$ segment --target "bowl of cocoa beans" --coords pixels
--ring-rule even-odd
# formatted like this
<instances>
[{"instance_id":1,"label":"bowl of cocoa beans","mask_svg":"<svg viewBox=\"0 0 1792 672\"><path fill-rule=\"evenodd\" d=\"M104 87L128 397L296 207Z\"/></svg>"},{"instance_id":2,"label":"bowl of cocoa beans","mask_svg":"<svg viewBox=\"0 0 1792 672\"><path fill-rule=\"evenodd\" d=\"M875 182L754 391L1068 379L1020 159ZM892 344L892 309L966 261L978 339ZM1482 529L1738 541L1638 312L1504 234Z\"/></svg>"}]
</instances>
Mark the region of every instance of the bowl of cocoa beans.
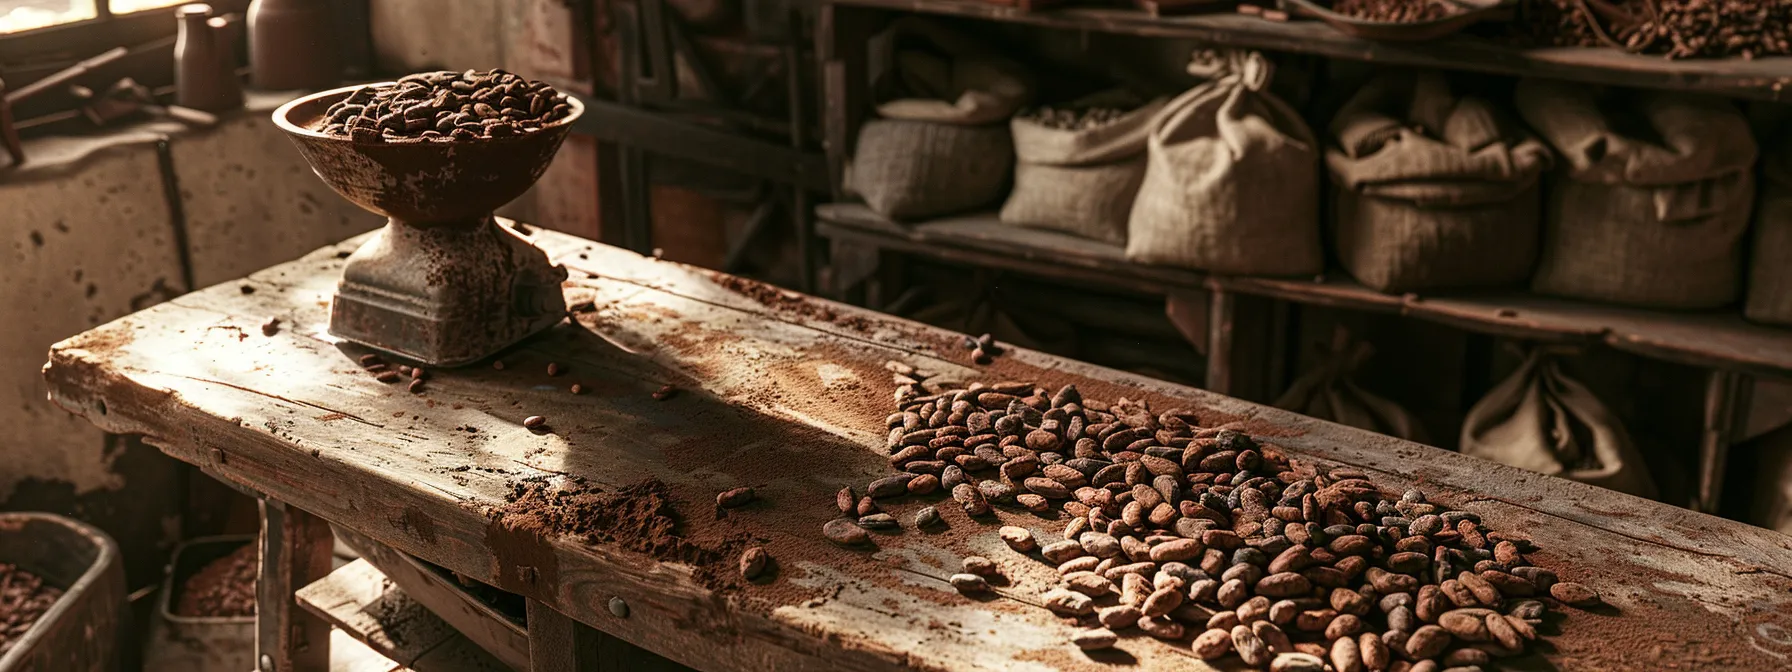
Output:
<instances>
[{"instance_id":1,"label":"bowl of cocoa beans","mask_svg":"<svg viewBox=\"0 0 1792 672\"><path fill-rule=\"evenodd\" d=\"M1458 32L1478 22L1511 17L1508 0L1288 0L1298 13L1321 20L1340 32L1365 39L1406 42L1432 40Z\"/></svg>"},{"instance_id":2,"label":"bowl of cocoa beans","mask_svg":"<svg viewBox=\"0 0 1792 672\"><path fill-rule=\"evenodd\" d=\"M305 96L280 107L273 116L322 180L344 197L366 209L412 224L448 223L482 217L525 192L541 176L583 110L582 103L546 84L500 70L439 71L413 74L394 81L346 87Z\"/></svg>"}]
</instances>

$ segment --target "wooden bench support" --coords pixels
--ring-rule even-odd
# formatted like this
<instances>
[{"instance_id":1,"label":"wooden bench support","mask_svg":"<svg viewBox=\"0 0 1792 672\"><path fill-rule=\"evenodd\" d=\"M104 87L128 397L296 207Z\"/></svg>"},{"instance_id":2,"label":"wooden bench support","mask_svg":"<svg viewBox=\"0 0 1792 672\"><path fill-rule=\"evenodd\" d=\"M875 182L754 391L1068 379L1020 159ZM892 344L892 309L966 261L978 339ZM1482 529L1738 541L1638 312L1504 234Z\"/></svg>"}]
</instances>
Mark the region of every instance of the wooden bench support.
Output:
<instances>
[{"instance_id":1,"label":"wooden bench support","mask_svg":"<svg viewBox=\"0 0 1792 672\"><path fill-rule=\"evenodd\" d=\"M325 672L329 666L329 623L299 608L294 596L296 590L330 573L332 540L328 523L301 510L264 497L259 503L262 526L259 542L260 566L257 593L256 659L260 672Z\"/></svg>"}]
</instances>

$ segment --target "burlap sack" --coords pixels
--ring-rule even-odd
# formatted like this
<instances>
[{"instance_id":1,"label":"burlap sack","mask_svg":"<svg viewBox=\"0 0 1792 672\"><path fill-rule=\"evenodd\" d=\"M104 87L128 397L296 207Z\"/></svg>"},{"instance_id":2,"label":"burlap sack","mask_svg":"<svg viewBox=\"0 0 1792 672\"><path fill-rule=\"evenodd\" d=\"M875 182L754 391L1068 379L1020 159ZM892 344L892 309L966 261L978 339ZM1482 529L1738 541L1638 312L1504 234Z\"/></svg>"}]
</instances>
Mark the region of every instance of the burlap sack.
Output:
<instances>
[{"instance_id":1,"label":"burlap sack","mask_svg":"<svg viewBox=\"0 0 1792 672\"><path fill-rule=\"evenodd\" d=\"M1340 342L1319 366L1301 375L1273 405L1277 407L1345 425L1423 443L1428 441L1426 433L1416 417L1397 403L1364 390L1351 380L1352 373L1375 352L1370 344L1362 341L1348 346Z\"/></svg>"},{"instance_id":2,"label":"burlap sack","mask_svg":"<svg viewBox=\"0 0 1792 672\"><path fill-rule=\"evenodd\" d=\"M877 43L886 50L879 61L890 65L872 84L879 120L868 120L861 129L845 178L846 189L862 197L873 211L896 220L924 219L987 206L1003 196L1014 160L1009 130L1002 124L1030 100L1032 87L1027 69L980 42L919 17L899 18Z\"/></svg>"},{"instance_id":3,"label":"burlap sack","mask_svg":"<svg viewBox=\"0 0 1792 672\"><path fill-rule=\"evenodd\" d=\"M1133 262L1179 266L1229 274L1254 275L1311 275L1324 268L1318 220L1318 141L1297 112L1266 91L1272 67L1260 53L1245 51L1198 51L1189 71L1215 78L1173 99L1153 123L1148 142L1148 167L1129 219L1126 257Z\"/></svg>"},{"instance_id":4,"label":"burlap sack","mask_svg":"<svg viewBox=\"0 0 1792 672\"><path fill-rule=\"evenodd\" d=\"M862 128L845 180L848 189L862 197L871 209L894 220L924 219L984 207L1002 196L1013 164L1013 149L1008 129L1000 125L971 126L902 120L868 120Z\"/></svg>"},{"instance_id":5,"label":"burlap sack","mask_svg":"<svg viewBox=\"0 0 1792 672\"><path fill-rule=\"evenodd\" d=\"M1570 479L1653 499L1657 490L1644 462L1619 419L1582 384L1563 373L1557 358L1574 352L1557 347L1541 346L1532 349L1518 370L1495 387L1468 411L1459 441L1462 453L1541 473Z\"/></svg>"},{"instance_id":6,"label":"burlap sack","mask_svg":"<svg viewBox=\"0 0 1792 672\"><path fill-rule=\"evenodd\" d=\"M1540 225L1539 180L1552 158L1547 147L1498 107L1479 97L1454 95L1442 72L1385 73L1357 92L1335 117L1330 128L1335 142L1325 155L1333 184L1337 253L1344 267L1364 285L1386 293L1523 284L1534 268Z\"/></svg>"},{"instance_id":7,"label":"burlap sack","mask_svg":"<svg viewBox=\"0 0 1792 672\"><path fill-rule=\"evenodd\" d=\"M1785 132L1769 145L1772 149L1764 154L1759 202L1754 219L1754 235L1744 311L1746 318L1758 322L1792 326L1792 132Z\"/></svg>"},{"instance_id":8,"label":"burlap sack","mask_svg":"<svg viewBox=\"0 0 1792 672\"><path fill-rule=\"evenodd\" d=\"M1690 309L1717 307L1738 299L1741 274L1741 241L1753 202L1753 166L1757 153L1746 119L1730 101L1675 92L1626 91L1604 93L1582 84L1525 79L1517 88L1517 103L1523 116L1562 156L1567 166L1553 175L1545 209L1545 234L1533 289L1542 293L1651 307Z\"/></svg>"},{"instance_id":9,"label":"burlap sack","mask_svg":"<svg viewBox=\"0 0 1792 672\"><path fill-rule=\"evenodd\" d=\"M1031 227L1057 230L1117 245L1125 242L1128 217L1146 168L1144 154L1150 121L1168 101L1161 99L1142 105L1131 95L1111 91L1074 102L1071 107L1135 107L1129 114L1097 128L1077 130L1048 127L1030 119L1016 118L1010 124L1015 147L1016 162L1013 187L999 215L1002 222Z\"/></svg>"}]
</instances>

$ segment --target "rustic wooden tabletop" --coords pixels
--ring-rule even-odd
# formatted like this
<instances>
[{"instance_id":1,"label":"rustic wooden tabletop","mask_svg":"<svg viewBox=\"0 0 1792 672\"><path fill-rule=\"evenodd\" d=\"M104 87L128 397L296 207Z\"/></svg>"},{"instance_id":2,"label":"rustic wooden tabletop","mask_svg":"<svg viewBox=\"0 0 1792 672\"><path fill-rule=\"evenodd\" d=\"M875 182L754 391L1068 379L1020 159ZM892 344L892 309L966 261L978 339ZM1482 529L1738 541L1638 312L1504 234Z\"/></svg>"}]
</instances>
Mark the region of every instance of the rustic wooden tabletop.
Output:
<instances>
[{"instance_id":1,"label":"rustic wooden tabletop","mask_svg":"<svg viewBox=\"0 0 1792 672\"><path fill-rule=\"evenodd\" d=\"M1543 549L1534 560L1601 591L1612 609L1567 611L1537 653L1510 666L1522 669L1785 669L1792 664L1792 537L1182 387L1034 352L1012 350L988 366L974 366L956 334L540 230L531 237L573 273L566 290L576 319L501 354L502 363L430 372L420 393L377 381L356 363L368 351L325 335L329 297L352 240L247 278L190 294L56 344L45 370L55 401L112 432L133 433L212 474L454 571L532 598L606 632L685 664L707 670L964 670L1203 669L1186 644L1132 636L1094 660L1067 643L1075 628L1037 605L1057 578L1053 568L1004 548L992 523L969 520L957 507L941 506L946 530L875 535L875 548L857 552L830 545L819 531L837 513L834 493L887 472L884 419L893 409L890 359L931 370L945 379L1075 384L1090 398L1129 398L1202 410L1203 424L1242 420L1300 460L1359 467L1391 488L1420 487L1435 500L1478 513L1490 528L1528 535ZM945 580L970 553L994 558L1012 581L986 600L960 597ZM749 542L767 547L776 560L770 578L746 584L735 571L735 554ZM757 488L759 502L717 515L715 494L743 484ZM1023 511L1000 511L1001 521L1056 535L1056 527ZM903 518L943 494L886 506ZM534 414L548 419L543 432L522 426ZM667 384L681 391L663 400L653 394Z\"/></svg>"}]
</instances>

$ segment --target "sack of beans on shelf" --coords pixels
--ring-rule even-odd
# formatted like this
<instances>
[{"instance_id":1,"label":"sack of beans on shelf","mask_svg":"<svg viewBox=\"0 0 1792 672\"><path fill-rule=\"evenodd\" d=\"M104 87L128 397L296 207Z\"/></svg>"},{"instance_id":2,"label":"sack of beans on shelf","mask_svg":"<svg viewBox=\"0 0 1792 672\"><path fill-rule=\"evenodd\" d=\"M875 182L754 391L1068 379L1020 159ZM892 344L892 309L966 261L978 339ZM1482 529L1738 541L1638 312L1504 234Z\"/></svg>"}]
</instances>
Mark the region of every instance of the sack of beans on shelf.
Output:
<instances>
[{"instance_id":1,"label":"sack of beans on shelf","mask_svg":"<svg viewBox=\"0 0 1792 672\"><path fill-rule=\"evenodd\" d=\"M1515 93L1521 115L1562 155L1564 166L1551 175L1545 210L1545 232L1533 289L1541 293L1656 308L1691 309L1718 307L1736 301L1740 292L1742 242L1753 203L1756 147L1744 115L1730 101L1678 92L1603 90L1576 83L1523 80Z\"/></svg>"},{"instance_id":2,"label":"sack of beans on shelf","mask_svg":"<svg viewBox=\"0 0 1792 672\"><path fill-rule=\"evenodd\" d=\"M1299 113L1267 90L1273 67L1260 52L1232 50L1205 50L1196 52L1188 71L1211 79L1172 100L1152 123L1147 144L1148 167L1130 216L1126 254L1130 261L1244 275L1314 275L1323 269L1323 257L1318 220L1318 141Z\"/></svg>"},{"instance_id":3,"label":"sack of beans on shelf","mask_svg":"<svg viewBox=\"0 0 1792 672\"><path fill-rule=\"evenodd\" d=\"M879 61L888 68L874 79L872 92L879 118L866 121L861 129L846 176L846 188L862 197L871 209L893 219L910 221L993 205L1005 193L1014 159L1012 142L1006 122L1031 99L1032 86L1025 68L987 45L915 16L897 20L879 40Z\"/></svg>"},{"instance_id":4,"label":"sack of beans on shelf","mask_svg":"<svg viewBox=\"0 0 1792 672\"><path fill-rule=\"evenodd\" d=\"M1277 407L1320 419L1417 442L1428 443L1428 437L1417 417L1398 403L1364 390L1352 380L1353 373L1374 354L1373 345L1362 341L1351 343L1347 334L1339 331L1331 349L1316 367L1302 374L1273 405Z\"/></svg>"},{"instance_id":5,"label":"sack of beans on shelf","mask_svg":"<svg viewBox=\"0 0 1792 672\"><path fill-rule=\"evenodd\" d=\"M1393 293L1438 289L1522 285L1534 270L1540 226L1540 177L1551 166L1551 150L1508 113L1484 98L1453 93L1444 73L1435 71L1382 74L1357 92L1333 119L1326 160L1332 180L1336 251L1344 267L1366 287Z\"/></svg>"},{"instance_id":6,"label":"sack of beans on shelf","mask_svg":"<svg viewBox=\"0 0 1792 672\"><path fill-rule=\"evenodd\" d=\"M1755 213L1752 256L1748 274L1744 314L1747 319L1758 322L1792 326L1792 209L1792 125L1771 141L1762 144L1770 149L1763 153L1759 203Z\"/></svg>"},{"instance_id":7,"label":"sack of beans on shelf","mask_svg":"<svg viewBox=\"0 0 1792 672\"><path fill-rule=\"evenodd\" d=\"M1167 102L1164 98L1144 103L1137 96L1121 89L1094 94L1066 105L1035 108L1018 115L1010 124L1016 155L1014 185L1000 213L1001 222L1061 231L1104 242L1124 244L1132 205L1146 168L1145 149L1150 120Z\"/></svg>"},{"instance_id":8,"label":"sack of beans on shelf","mask_svg":"<svg viewBox=\"0 0 1792 672\"><path fill-rule=\"evenodd\" d=\"M1518 369L1469 410L1460 435L1461 453L1548 475L1570 479L1647 498L1656 496L1656 488L1641 455L1619 419L1587 387L1564 372L1560 360L1578 351L1561 346L1537 346L1531 349Z\"/></svg>"}]
</instances>

